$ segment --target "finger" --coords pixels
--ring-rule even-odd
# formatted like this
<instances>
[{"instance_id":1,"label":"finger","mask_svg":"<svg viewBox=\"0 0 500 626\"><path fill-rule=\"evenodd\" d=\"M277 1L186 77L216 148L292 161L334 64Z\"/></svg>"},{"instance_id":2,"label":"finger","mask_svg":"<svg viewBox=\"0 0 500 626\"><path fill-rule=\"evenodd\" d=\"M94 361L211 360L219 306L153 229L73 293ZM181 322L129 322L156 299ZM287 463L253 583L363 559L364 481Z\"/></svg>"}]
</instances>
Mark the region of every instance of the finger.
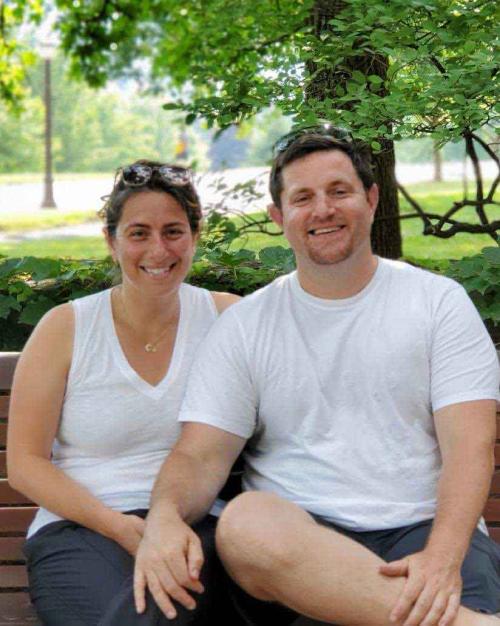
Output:
<instances>
[{"instance_id":1,"label":"finger","mask_svg":"<svg viewBox=\"0 0 500 626\"><path fill-rule=\"evenodd\" d=\"M201 542L192 540L188 545L188 551L187 555L188 569L190 577L195 580L198 580L200 575L201 569L203 565L204 559L203 551L201 546Z\"/></svg>"},{"instance_id":2,"label":"finger","mask_svg":"<svg viewBox=\"0 0 500 626\"><path fill-rule=\"evenodd\" d=\"M133 592L134 590L134 600L137 613L143 613L146 607L145 598L145 594L146 580L144 574L140 568L136 564L134 571Z\"/></svg>"},{"instance_id":3,"label":"finger","mask_svg":"<svg viewBox=\"0 0 500 626\"><path fill-rule=\"evenodd\" d=\"M148 577L148 587L158 607L168 619L174 619L177 615L176 610L169 597L165 591L157 576L151 573Z\"/></svg>"},{"instance_id":4,"label":"finger","mask_svg":"<svg viewBox=\"0 0 500 626\"><path fill-rule=\"evenodd\" d=\"M393 610L390 615L390 621L393 622L404 621L410 612L413 605L419 596L424 586L422 579L408 578L401 594Z\"/></svg>"},{"instance_id":5,"label":"finger","mask_svg":"<svg viewBox=\"0 0 500 626\"><path fill-rule=\"evenodd\" d=\"M388 576L406 576L408 573L408 562L407 558L402 560L396 561L389 563L385 563L380 566L379 571L382 574Z\"/></svg>"},{"instance_id":6,"label":"finger","mask_svg":"<svg viewBox=\"0 0 500 626\"><path fill-rule=\"evenodd\" d=\"M181 552L174 552L168 555L168 567L177 585L177 586L201 593L203 592L203 587L199 580L193 580L188 571L188 563L187 561L188 555Z\"/></svg>"},{"instance_id":7,"label":"finger","mask_svg":"<svg viewBox=\"0 0 500 626\"><path fill-rule=\"evenodd\" d=\"M432 606L436 596L436 592L432 589L428 587L424 587L422 591L421 591L413 605L409 614L404 622L403 626L416 626L420 625L422 620L426 617Z\"/></svg>"},{"instance_id":8,"label":"finger","mask_svg":"<svg viewBox=\"0 0 500 626\"><path fill-rule=\"evenodd\" d=\"M458 612L460 605L460 594L454 593L450 595L446 609L440 621L438 626L448 626L452 623L456 616Z\"/></svg>"},{"instance_id":9,"label":"finger","mask_svg":"<svg viewBox=\"0 0 500 626\"><path fill-rule=\"evenodd\" d=\"M443 592L439 592L435 597L431 607L427 613L427 614L422 622L421 626L436 626L443 615L447 607L448 603L448 595Z\"/></svg>"},{"instance_id":10,"label":"finger","mask_svg":"<svg viewBox=\"0 0 500 626\"><path fill-rule=\"evenodd\" d=\"M196 607L196 603L192 596L178 583L170 573L166 573L157 579L162 588L162 591L170 598L176 601L187 609L193 611Z\"/></svg>"}]
</instances>

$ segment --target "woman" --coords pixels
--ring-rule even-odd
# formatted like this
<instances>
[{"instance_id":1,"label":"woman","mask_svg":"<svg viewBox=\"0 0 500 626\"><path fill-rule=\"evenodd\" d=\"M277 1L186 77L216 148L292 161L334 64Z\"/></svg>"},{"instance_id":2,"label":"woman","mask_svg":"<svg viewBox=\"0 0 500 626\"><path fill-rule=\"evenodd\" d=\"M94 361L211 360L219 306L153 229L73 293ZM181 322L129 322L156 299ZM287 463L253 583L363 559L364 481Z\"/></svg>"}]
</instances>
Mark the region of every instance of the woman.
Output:
<instances>
[{"instance_id":1,"label":"woman","mask_svg":"<svg viewBox=\"0 0 500 626\"><path fill-rule=\"evenodd\" d=\"M120 266L123 282L114 288L56 307L47 313L33 332L19 361L13 387L9 426L8 468L10 484L41 506L28 532L26 551L32 600L45 626L124 624L123 606L131 602L130 587L134 555L142 536L152 485L161 465L178 436L177 417L187 374L196 348L220 312L238 298L230 294L212 293L183 283L191 264L200 227L201 207L188 169L140 160L118 171L114 187L101 213L105 221L104 232L112 257ZM212 595L206 590L193 613L181 610L175 624L204 623ZM147 615L138 617L130 605L130 623L158 623L159 611L150 600ZM209 542L214 521L209 516L194 529ZM214 584L210 569L218 566L208 563L205 567L205 586Z\"/></svg>"}]
</instances>

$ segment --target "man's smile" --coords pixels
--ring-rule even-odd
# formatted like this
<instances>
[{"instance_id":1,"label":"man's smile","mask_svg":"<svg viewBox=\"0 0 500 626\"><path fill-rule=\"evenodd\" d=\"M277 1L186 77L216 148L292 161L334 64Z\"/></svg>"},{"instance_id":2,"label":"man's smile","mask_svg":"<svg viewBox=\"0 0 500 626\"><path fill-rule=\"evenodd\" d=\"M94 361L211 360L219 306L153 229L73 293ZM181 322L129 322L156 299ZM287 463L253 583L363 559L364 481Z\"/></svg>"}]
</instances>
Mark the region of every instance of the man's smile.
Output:
<instances>
[{"instance_id":1,"label":"man's smile","mask_svg":"<svg viewBox=\"0 0 500 626\"><path fill-rule=\"evenodd\" d=\"M337 232L344 228L346 226L340 225L342 226L335 226L322 228L312 229L308 230L308 234L313 236L320 235L328 234Z\"/></svg>"}]
</instances>

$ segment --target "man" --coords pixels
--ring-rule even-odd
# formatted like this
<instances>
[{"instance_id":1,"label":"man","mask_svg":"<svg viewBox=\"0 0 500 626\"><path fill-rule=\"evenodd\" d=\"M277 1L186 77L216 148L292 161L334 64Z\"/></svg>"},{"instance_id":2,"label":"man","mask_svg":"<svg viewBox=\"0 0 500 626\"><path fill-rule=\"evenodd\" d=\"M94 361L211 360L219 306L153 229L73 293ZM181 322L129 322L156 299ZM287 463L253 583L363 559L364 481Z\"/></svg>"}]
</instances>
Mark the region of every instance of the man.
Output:
<instances>
[{"instance_id":1,"label":"man","mask_svg":"<svg viewBox=\"0 0 500 626\"><path fill-rule=\"evenodd\" d=\"M219 522L216 541L224 566L242 590L235 592L236 602L247 624L289 623L300 613L325 622L368 626L394 623L409 626L487 625L497 619L479 614L500 612L500 549L476 526L488 494L492 470L498 371L495 351L478 315L463 289L451 280L399 263L376 258L370 247L370 231L379 195L364 148L333 129L323 127L288 136L279 142L271 174L271 217L284 231L296 256L297 270L236 304L222 316L202 347L192 371L181 416L184 425L182 437L161 471L136 564L135 588L138 610L143 611L146 584L167 617L176 616L174 602L193 607L202 560L200 542L190 528L209 508L245 443L244 493L227 506Z\"/></svg>"}]
</instances>

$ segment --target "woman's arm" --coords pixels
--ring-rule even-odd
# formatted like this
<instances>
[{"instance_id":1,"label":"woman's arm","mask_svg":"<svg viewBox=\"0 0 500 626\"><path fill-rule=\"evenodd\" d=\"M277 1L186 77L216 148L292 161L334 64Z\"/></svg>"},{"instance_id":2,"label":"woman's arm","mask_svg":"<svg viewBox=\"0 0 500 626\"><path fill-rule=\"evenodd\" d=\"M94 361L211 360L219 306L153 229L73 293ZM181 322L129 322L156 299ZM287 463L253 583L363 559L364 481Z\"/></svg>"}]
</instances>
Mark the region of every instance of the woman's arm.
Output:
<instances>
[{"instance_id":1,"label":"woman's arm","mask_svg":"<svg viewBox=\"0 0 500 626\"><path fill-rule=\"evenodd\" d=\"M83 487L51 463L50 458L53 441L58 427L72 354L74 329L74 313L69 303L50 310L40 322L27 343L18 363L14 378L9 414L7 456L8 475L11 486L45 508L62 517L76 522L118 542L130 553L135 554L143 529L144 522L135 516L124 515L107 507Z\"/></svg>"}]
</instances>

